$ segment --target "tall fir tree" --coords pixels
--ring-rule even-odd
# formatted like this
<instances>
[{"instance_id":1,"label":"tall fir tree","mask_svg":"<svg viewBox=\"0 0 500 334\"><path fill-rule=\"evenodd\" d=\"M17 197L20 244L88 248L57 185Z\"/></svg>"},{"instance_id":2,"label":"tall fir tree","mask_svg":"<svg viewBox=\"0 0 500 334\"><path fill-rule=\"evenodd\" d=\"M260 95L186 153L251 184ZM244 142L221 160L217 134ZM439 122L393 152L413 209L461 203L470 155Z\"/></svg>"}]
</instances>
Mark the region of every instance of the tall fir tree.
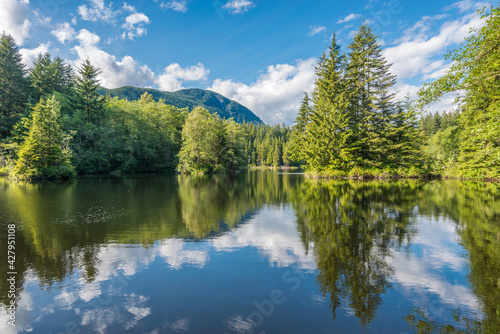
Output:
<instances>
[{"instance_id":1,"label":"tall fir tree","mask_svg":"<svg viewBox=\"0 0 500 334\"><path fill-rule=\"evenodd\" d=\"M87 122L96 123L101 118L103 110L104 99L97 91L100 83L97 77L101 73L98 69L92 65L88 59L83 62L81 66L77 68L77 74L75 78L74 105L76 109L81 110L86 114Z\"/></svg>"},{"instance_id":2,"label":"tall fir tree","mask_svg":"<svg viewBox=\"0 0 500 334\"><path fill-rule=\"evenodd\" d=\"M34 108L32 114L32 120L28 135L22 145L18 154L18 158L17 163L14 169L15 175L18 179L30 180L49 179L63 179L72 177L76 174L74 169L70 162L70 158L71 154L65 143L60 116L60 106L54 97L46 100L42 99Z\"/></svg>"},{"instance_id":3,"label":"tall fir tree","mask_svg":"<svg viewBox=\"0 0 500 334\"><path fill-rule=\"evenodd\" d=\"M396 77L390 74L390 65L383 56L381 48L376 37L365 22L360 28L353 41L349 46L349 63L347 73L350 95L350 112L351 118L349 126L353 131L352 153L357 164L363 167L380 167L386 160L387 156L388 140L385 130L391 120L391 115L397 111L394 101L395 93L390 93L390 89L396 82Z\"/></svg>"},{"instance_id":4,"label":"tall fir tree","mask_svg":"<svg viewBox=\"0 0 500 334\"><path fill-rule=\"evenodd\" d=\"M323 54L316 68L317 77L313 94L313 106L309 122L306 127L304 145L304 157L310 168L322 170L328 169L341 170L348 168L350 160L350 148L346 144L351 136L349 125L350 116L347 111L349 92L346 88L345 75L345 56L340 53L340 48L337 44L335 34L332 35L332 42L327 54Z\"/></svg>"},{"instance_id":5,"label":"tall fir tree","mask_svg":"<svg viewBox=\"0 0 500 334\"><path fill-rule=\"evenodd\" d=\"M73 72L70 66L64 63L62 59L58 57L52 60L50 54L47 53L38 55L29 73L29 80L31 87L31 98L36 104L41 98L56 92L70 95L73 83Z\"/></svg>"},{"instance_id":6,"label":"tall fir tree","mask_svg":"<svg viewBox=\"0 0 500 334\"><path fill-rule=\"evenodd\" d=\"M423 142L423 138L420 133L418 126L419 122L416 111L408 93L405 100L397 104L397 113L391 116L391 122L386 126L385 133L387 140L387 154L386 161L388 161L391 167L398 168L402 168L408 171L412 168L420 168L422 163L422 158L420 152Z\"/></svg>"},{"instance_id":7,"label":"tall fir tree","mask_svg":"<svg viewBox=\"0 0 500 334\"><path fill-rule=\"evenodd\" d=\"M12 36L3 33L0 37L0 141L9 136L13 127L21 118L27 102L27 88L26 71L18 48Z\"/></svg>"},{"instance_id":8,"label":"tall fir tree","mask_svg":"<svg viewBox=\"0 0 500 334\"><path fill-rule=\"evenodd\" d=\"M287 149L287 159L288 155L295 161L304 161L303 148L303 142L305 137L307 126L309 123L312 110L310 105L310 101L309 97L306 92L302 101L299 109L299 113L295 120L295 124L293 125L290 140L290 144Z\"/></svg>"}]
</instances>

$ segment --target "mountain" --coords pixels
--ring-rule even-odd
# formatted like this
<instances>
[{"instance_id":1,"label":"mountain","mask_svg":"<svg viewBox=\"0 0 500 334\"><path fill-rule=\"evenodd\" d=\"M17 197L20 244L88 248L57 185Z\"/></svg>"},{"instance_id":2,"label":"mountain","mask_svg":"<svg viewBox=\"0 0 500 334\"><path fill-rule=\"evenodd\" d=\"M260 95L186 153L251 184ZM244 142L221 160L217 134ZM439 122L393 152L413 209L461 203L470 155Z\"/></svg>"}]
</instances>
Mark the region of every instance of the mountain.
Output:
<instances>
[{"instance_id":1,"label":"mountain","mask_svg":"<svg viewBox=\"0 0 500 334\"><path fill-rule=\"evenodd\" d=\"M217 93L208 90L196 89L186 89L174 92L167 92L154 89L125 86L120 88L112 89L100 88L99 93L103 95L107 95L131 101L138 100L145 91L151 94L156 101L163 99L165 103L180 108L188 107L190 109L197 106L201 106L213 113L217 113L224 119L232 118L239 123L245 122L259 124L264 124L260 118L247 108L235 101L229 99Z\"/></svg>"}]
</instances>

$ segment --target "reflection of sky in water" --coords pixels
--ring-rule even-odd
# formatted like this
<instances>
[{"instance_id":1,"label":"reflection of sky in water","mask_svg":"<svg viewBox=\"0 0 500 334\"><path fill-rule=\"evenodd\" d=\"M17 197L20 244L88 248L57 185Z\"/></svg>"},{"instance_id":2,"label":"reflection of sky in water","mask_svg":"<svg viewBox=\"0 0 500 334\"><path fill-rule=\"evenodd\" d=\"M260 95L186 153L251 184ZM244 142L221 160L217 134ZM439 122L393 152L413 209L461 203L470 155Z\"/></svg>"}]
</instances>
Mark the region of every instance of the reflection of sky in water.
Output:
<instances>
[{"instance_id":1,"label":"reflection of sky in water","mask_svg":"<svg viewBox=\"0 0 500 334\"><path fill-rule=\"evenodd\" d=\"M50 289L40 289L37 278L31 273L27 275L24 290L21 294L17 314L17 331L3 321L0 325L0 333L27 331L35 333L75 332L79 329L83 333L119 333L127 331L141 333L180 332L201 332L212 329L216 332L245 333L253 330L254 324L247 316L256 309L254 302L264 301L274 289L280 289L286 295L286 303L276 306L276 311L266 324L266 331L275 332L281 329L295 331L332 328L331 314L328 302L320 293L315 282L315 263L313 245L309 245L307 255L296 228L294 211L288 207L266 207L247 222L221 236L201 242L187 242L182 239L165 239L148 248L134 245L109 244L101 246L97 254L98 271L93 282L86 282L78 271ZM411 306L426 305L431 313L445 315L458 308L471 313L477 311L480 305L467 283L468 263L464 249L460 246L455 223L447 219L431 220L419 216L416 234L412 238L412 243L392 252L386 260L395 270L390 279L392 286L382 297L384 302L378 312L379 316L369 326L373 331L383 327L392 316L403 327L402 318ZM349 305L342 305L334 325L344 331L359 332L361 328ZM281 279L291 268L306 275L299 280L300 287L295 291ZM391 314L401 303L401 299L406 303L405 307ZM298 314L297 319L290 319L290 314ZM0 317L7 318L2 308ZM288 323L289 328L283 327L283 323ZM399 302L391 306L391 300Z\"/></svg>"}]
</instances>

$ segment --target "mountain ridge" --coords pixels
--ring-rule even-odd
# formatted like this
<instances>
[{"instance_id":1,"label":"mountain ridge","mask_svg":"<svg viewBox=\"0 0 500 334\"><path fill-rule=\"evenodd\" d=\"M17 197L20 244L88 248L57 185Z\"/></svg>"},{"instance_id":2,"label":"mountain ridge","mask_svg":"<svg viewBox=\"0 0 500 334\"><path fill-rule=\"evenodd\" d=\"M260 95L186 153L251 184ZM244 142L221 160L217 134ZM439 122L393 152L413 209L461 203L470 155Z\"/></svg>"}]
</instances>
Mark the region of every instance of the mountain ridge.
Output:
<instances>
[{"instance_id":1,"label":"mountain ridge","mask_svg":"<svg viewBox=\"0 0 500 334\"><path fill-rule=\"evenodd\" d=\"M102 95L107 95L131 101L138 100L143 93L147 92L152 95L153 99L156 101L163 99L165 103L180 108L188 107L190 109L197 106L201 106L207 109L211 114L216 113L222 118L227 119L232 118L239 123L248 122L246 123L265 124L262 120L249 109L239 103L213 91L195 88L185 89L174 92L169 92L151 88L142 88L130 86L124 86L113 89L109 89L101 87L98 92Z\"/></svg>"}]
</instances>

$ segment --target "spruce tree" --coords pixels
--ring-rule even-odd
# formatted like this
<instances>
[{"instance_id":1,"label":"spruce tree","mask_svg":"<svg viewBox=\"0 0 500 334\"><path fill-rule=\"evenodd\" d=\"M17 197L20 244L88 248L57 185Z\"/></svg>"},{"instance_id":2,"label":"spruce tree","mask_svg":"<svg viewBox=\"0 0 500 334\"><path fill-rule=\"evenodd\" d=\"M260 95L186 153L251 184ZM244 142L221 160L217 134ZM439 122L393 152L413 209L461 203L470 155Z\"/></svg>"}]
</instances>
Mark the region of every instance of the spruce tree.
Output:
<instances>
[{"instance_id":1,"label":"spruce tree","mask_svg":"<svg viewBox=\"0 0 500 334\"><path fill-rule=\"evenodd\" d=\"M99 81L97 78L100 72L97 68L92 65L87 58L80 67L77 68L77 75L75 79L75 88L74 95L75 93L74 104L76 109L81 110L86 114L87 122L96 123L101 118L103 110L104 99L97 91L99 87ZM151 100L151 95L148 96ZM140 100L143 100L142 96Z\"/></svg>"},{"instance_id":2,"label":"spruce tree","mask_svg":"<svg viewBox=\"0 0 500 334\"><path fill-rule=\"evenodd\" d=\"M18 48L12 36L3 33L0 38L0 141L9 136L13 127L21 118L27 102L27 81L25 77L26 71Z\"/></svg>"},{"instance_id":3,"label":"spruce tree","mask_svg":"<svg viewBox=\"0 0 500 334\"><path fill-rule=\"evenodd\" d=\"M398 103L396 114L392 115L390 123L386 125L385 134L388 141L386 151L386 160L391 167L398 168L403 168L407 173L411 168L417 169L421 167L421 156L420 152L423 141L423 137L419 134L417 113L413 105L409 95L407 95L404 101Z\"/></svg>"},{"instance_id":4,"label":"spruce tree","mask_svg":"<svg viewBox=\"0 0 500 334\"><path fill-rule=\"evenodd\" d=\"M19 179L29 180L50 179L61 179L73 177L75 175L75 171L69 160L71 153L65 146L65 142L60 117L60 106L54 97L46 100L42 99L34 108L32 114L32 120L28 135L22 145L18 154L18 159L15 169L15 176Z\"/></svg>"},{"instance_id":5,"label":"spruce tree","mask_svg":"<svg viewBox=\"0 0 500 334\"><path fill-rule=\"evenodd\" d=\"M38 102L40 98L53 93L56 92L64 94L71 94L73 72L70 66L64 63L62 59L58 57L52 60L50 54L46 53L38 55L38 56L33 65L33 67L29 72L29 79L31 87L31 97L33 101Z\"/></svg>"},{"instance_id":6,"label":"spruce tree","mask_svg":"<svg viewBox=\"0 0 500 334\"><path fill-rule=\"evenodd\" d=\"M304 145L304 157L311 169L326 170L324 169L343 170L347 169L350 161L350 149L346 144L351 136L349 125L350 116L346 110L349 102L345 82L345 56L340 53L340 48L336 43L335 33L332 37L332 43L327 54L323 54L316 68L317 79L315 83L315 89L313 93L313 106L309 122L306 127Z\"/></svg>"},{"instance_id":7,"label":"spruce tree","mask_svg":"<svg viewBox=\"0 0 500 334\"><path fill-rule=\"evenodd\" d=\"M276 140L275 143L273 150L273 161L272 166L277 167L278 167L281 165L281 161L282 155L281 148L280 144L278 140Z\"/></svg>"},{"instance_id":8,"label":"spruce tree","mask_svg":"<svg viewBox=\"0 0 500 334\"><path fill-rule=\"evenodd\" d=\"M307 125L310 121L311 111L309 95L306 92L299 109L299 113L295 120L295 123L292 128L292 132L290 140L289 151L287 148L287 159L288 155L294 160L298 162L304 160L303 149L304 142Z\"/></svg>"},{"instance_id":9,"label":"spruce tree","mask_svg":"<svg viewBox=\"0 0 500 334\"><path fill-rule=\"evenodd\" d=\"M352 153L357 164L363 167L379 167L382 163L386 162L388 141L385 131L391 120L391 114L395 114L396 108L394 101L395 94L390 93L390 89L396 82L396 77L390 74L390 65L382 55L382 51L376 37L365 22L360 28L353 41L349 46L349 63L347 73L349 83L348 88L350 92L350 113L351 117L349 127L353 132Z\"/></svg>"}]
</instances>

